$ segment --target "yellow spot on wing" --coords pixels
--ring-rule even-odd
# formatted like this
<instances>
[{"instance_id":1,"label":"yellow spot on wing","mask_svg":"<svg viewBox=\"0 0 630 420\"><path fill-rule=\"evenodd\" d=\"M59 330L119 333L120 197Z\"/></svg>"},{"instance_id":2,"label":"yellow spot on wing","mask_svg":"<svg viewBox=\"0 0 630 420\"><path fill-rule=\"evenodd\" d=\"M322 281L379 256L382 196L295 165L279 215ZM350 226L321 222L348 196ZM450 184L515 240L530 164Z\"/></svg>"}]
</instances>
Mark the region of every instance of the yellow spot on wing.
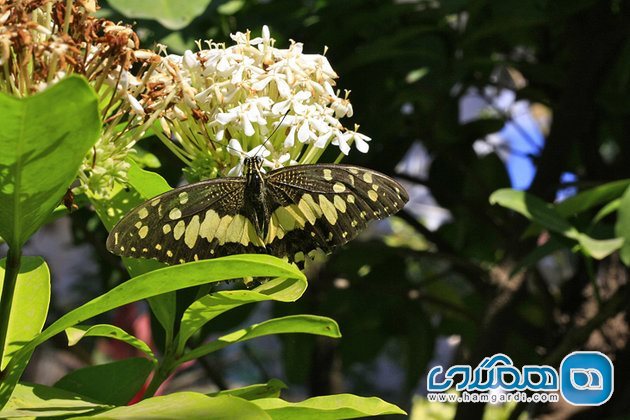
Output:
<instances>
[{"instance_id":1,"label":"yellow spot on wing","mask_svg":"<svg viewBox=\"0 0 630 420\"><path fill-rule=\"evenodd\" d=\"M323 171L323 175L325 180L330 181L333 179L332 172L330 169L324 169Z\"/></svg>"},{"instance_id":2,"label":"yellow spot on wing","mask_svg":"<svg viewBox=\"0 0 630 420\"><path fill-rule=\"evenodd\" d=\"M347 199L348 203L353 204L355 202L355 198L354 195L350 194L347 197Z\"/></svg>"},{"instance_id":3,"label":"yellow spot on wing","mask_svg":"<svg viewBox=\"0 0 630 420\"><path fill-rule=\"evenodd\" d=\"M171 226L169 224L165 224L162 228L164 234L168 234L171 230Z\"/></svg>"},{"instance_id":4,"label":"yellow spot on wing","mask_svg":"<svg viewBox=\"0 0 630 420\"><path fill-rule=\"evenodd\" d=\"M369 190L368 193L369 198L373 201L376 202L378 199L378 193L372 190Z\"/></svg>"},{"instance_id":5,"label":"yellow spot on wing","mask_svg":"<svg viewBox=\"0 0 630 420\"><path fill-rule=\"evenodd\" d=\"M149 213L147 208L145 206L138 211L138 217L141 219L143 219L147 217Z\"/></svg>"},{"instance_id":6,"label":"yellow spot on wing","mask_svg":"<svg viewBox=\"0 0 630 420\"><path fill-rule=\"evenodd\" d=\"M186 226L185 222L181 219L175 226L173 230L173 232L175 240L179 240L185 232Z\"/></svg>"},{"instance_id":7,"label":"yellow spot on wing","mask_svg":"<svg viewBox=\"0 0 630 420\"><path fill-rule=\"evenodd\" d=\"M171 220L180 219L182 214L179 208L173 208L169 213L169 217Z\"/></svg>"},{"instance_id":8,"label":"yellow spot on wing","mask_svg":"<svg viewBox=\"0 0 630 420\"><path fill-rule=\"evenodd\" d=\"M346 189L345 185L340 182L336 182L333 186L333 191L337 193L340 193L345 191Z\"/></svg>"},{"instance_id":9,"label":"yellow spot on wing","mask_svg":"<svg viewBox=\"0 0 630 420\"><path fill-rule=\"evenodd\" d=\"M219 215L213 210L208 210L205 217L200 226L199 233L200 236L207 239L210 243L215 237L216 231L220 221Z\"/></svg>"},{"instance_id":10,"label":"yellow spot on wing","mask_svg":"<svg viewBox=\"0 0 630 420\"><path fill-rule=\"evenodd\" d=\"M161 199L159 198L155 199L151 201L151 206L156 206L160 203Z\"/></svg>"},{"instance_id":11,"label":"yellow spot on wing","mask_svg":"<svg viewBox=\"0 0 630 420\"><path fill-rule=\"evenodd\" d=\"M147 235L149 231L149 229L147 225L143 226L139 229L138 234L140 238L144 239Z\"/></svg>"},{"instance_id":12,"label":"yellow spot on wing","mask_svg":"<svg viewBox=\"0 0 630 420\"><path fill-rule=\"evenodd\" d=\"M224 244L226 241L226 236L227 230L230 225L232 221L233 217L229 215L224 215L220 220L218 224L215 236L219 240L219 244Z\"/></svg>"},{"instance_id":13,"label":"yellow spot on wing","mask_svg":"<svg viewBox=\"0 0 630 420\"><path fill-rule=\"evenodd\" d=\"M172 257L173 256L173 252L171 250L167 250L166 253L168 257Z\"/></svg>"},{"instance_id":14,"label":"yellow spot on wing","mask_svg":"<svg viewBox=\"0 0 630 420\"><path fill-rule=\"evenodd\" d=\"M188 201L188 193L184 191L185 192L181 192L178 196L180 204L186 204Z\"/></svg>"},{"instance_id":15,"label":"yellow spot on wing","mask_svg":"<svg viewBox=\"0 0 630 420\"><path fill-rule=\"evenodd\" d=\"M339 195L335 195L333 201L334 205L340 212L345 213L347 208L345 200L340 196Z\"/></svg>"},{"instance_id":16,"label":"yellow spot on wing","mask_svg":"<svg viewBox=\"0 0 630 420\"><path fill-rule=\"evenodd\" d=\"M199 216L195 215L190 221L186 228L184 236L184 241L188 247L192 249L194 246L198 237L200 227Z\"/></svg>"},{"instance_id":17,"label":"yellow spot on wing","mask_svg":"<svg viewBox=\"0 0 630 420\"><path fill-rule=\"evenodd\" d=\"M244 229L245 217L241 215L235 215L227 229L225 237L225 242L231 242L240 243L243 235Z\"/></svg>"},{"instance_id":18,"label":"yellow spot on wing","mask_svg":"<svg viewBox=\"0 0 630 420\"><path fill-rule=\"evenodd\" d=\"M373 182L373 178L371 173L369 172L365 172L363 175L363 180L368 183L372 183Z\"/></svg>"},{"instance_id":19,"label":"yellow spot on wing","mask_svg":"<svg viewBox=\"0 0 630 420\"><path fill-rule=\"evenodd\" d=\"M319 204L322 210L324 215L330 224L334 225L337 221L337 217L338 217L336 209L332 202L329 201L327 197L323 195L319 195Z\"/></svg>"}]
</instances>

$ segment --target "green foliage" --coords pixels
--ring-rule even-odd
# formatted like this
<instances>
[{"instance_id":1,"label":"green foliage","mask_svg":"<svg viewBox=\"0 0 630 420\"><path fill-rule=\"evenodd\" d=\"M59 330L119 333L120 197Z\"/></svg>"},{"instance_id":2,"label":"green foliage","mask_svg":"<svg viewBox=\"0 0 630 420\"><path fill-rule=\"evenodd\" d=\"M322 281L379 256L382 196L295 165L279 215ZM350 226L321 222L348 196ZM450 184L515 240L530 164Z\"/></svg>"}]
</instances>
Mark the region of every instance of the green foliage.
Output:
<instances>
[{"instance_id":1,"label":"green foliage","mask_svg":"<svg viewBox=\"0 0 630 420\"><path fill-rule=\"evenodd\" d=\"M576 240L586 253L596 259L602 259L608 256L622 246L624 242L624 238L616 238L604 240L600 240L594 239L584 233L580 232L574 227L556 210L552 206L548 205L543 201L532 195L522 191L504 189L497 191L490 196L490 202L513 210L521 214L530 220L551 231L557 233L570 239ZM591 199L591 195L587 195L580 197L582 201L576 201L578 209L585 206L583 203Z\"/></svg>"},{"instance_id":2,"label":"green foliage","mask_svg":"<svg viewBox=\"0 0 630 420\"><path fill-rule=\"evenodd\" d=\"M360 417L390 414L406 414L403 410L378 398L364 398L353 395L345 394L338 394L340 395L316 397L300 402L294 403L288 402L278 399L271 399L267 398L254 400L253 403L262 408L274 419L306 419L319 418L328 420L337 419L347 419Z\"/></svg>"},{"instance_id":3,"label":"green foliage","mask_svg":"<svg viewBox=\"0 0 630 420\"><path fill-rule=\"evenodd\" d=\"M78 369L69 373L54 384L54 388L69 391L108 405L118 406L127 404L142 387L154 367L154 363L147 359L136 357Z\"/></svg>"},{"instance_id":4,"label":"green foliage","mask_svg":"<svg viewBox=\"0 0 630 420\"><path fill-rule=\"evenodd\" d=\"M135 0L131 1L119 0L109 0L109 4L118 11L130 18L152 19L157 21L165 27L169 29L176 30L184 28L195 18L203 13L211 2L211 0L188 0L185 2L176 2L169 0L151 1L153 0Z\"/></svg>"},{"instance_id":5,"label":"green foliage","mask_svg":"<svg viewBox=\"0 0 630 420\"><path fill-rule=\"evenodd\" d=\"M79 166L89 149L96 141L100 126L100 119L96 106L96 97L86 82L81 77L70 77L40 94L20 100L0 93L0 144L2 148L0 155L0 215L0 235L12 248L20 248L35 231L40 228L61 200L66 190L75 179Z\"/></svg>"},{"instance_id":6,"label":"green foliage","mask_svg":"<svg viewBox=\"0 0 630 420\"><path fill-rule=\"evenodd\" d=\"M24 344L39 334L46 320L50 299L51 290L49 269L44 260L38 257L23 257L18 274L8 327L6 343L0 370L4 369L11 358ZM1 292L6 270L6 259L1 259L0 264L0 290Z\"/></svg>"}]
</instances>

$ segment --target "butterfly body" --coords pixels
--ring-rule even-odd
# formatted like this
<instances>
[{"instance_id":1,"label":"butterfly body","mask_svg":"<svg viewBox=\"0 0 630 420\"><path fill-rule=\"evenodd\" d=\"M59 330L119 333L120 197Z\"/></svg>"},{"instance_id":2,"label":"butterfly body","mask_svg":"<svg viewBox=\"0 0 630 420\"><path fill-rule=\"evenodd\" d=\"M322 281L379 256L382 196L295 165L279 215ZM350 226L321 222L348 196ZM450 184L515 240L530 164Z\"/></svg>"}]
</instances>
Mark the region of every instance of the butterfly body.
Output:
<instances>
[{"instance_id":1,"label":"butterfly body","mask_svg":"<svg viewBox=\"0 0 630 420\"><path fill-rule=\"evenodd\" d=\"M107 241L107 249L118 255L139 258L152 258L171 264L243 253L266 253L298 262L315 252L327 253L353 239L371 220L384 218L401 210L408 199L406 191L394 180L378 172L357 166L333 164L296 165L277 169L265 174L261 171L262 159L257 156L245 159L245 176L221 178L186 185L153 198L132 210L112 230Z\"/></svg>"}]
</instances>

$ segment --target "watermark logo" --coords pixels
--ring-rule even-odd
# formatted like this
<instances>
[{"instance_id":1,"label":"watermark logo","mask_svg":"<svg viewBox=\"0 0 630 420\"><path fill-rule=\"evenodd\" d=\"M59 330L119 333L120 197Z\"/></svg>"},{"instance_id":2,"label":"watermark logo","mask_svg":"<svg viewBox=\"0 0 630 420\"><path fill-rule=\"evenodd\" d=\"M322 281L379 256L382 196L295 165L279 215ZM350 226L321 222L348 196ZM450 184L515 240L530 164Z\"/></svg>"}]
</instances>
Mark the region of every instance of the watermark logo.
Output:
<instances>
[{"instance_id":1,"label":"watermark logo","mask_svg":"<svg viewBox=\"0 0 630 420\"><path fill-rule=\"evenodd\" d=\"M591 352L583 351L581 352L574 352L566 356L561 363L560 368L560 380L561 384L560 391L564 399L568 402L574 405L582 405L595 406L603 404L611 398L614 388L614 368L610 359L605 355L599 352Z\"/></svg>"},{"instance_id":2,"label":"watermark logo","mask_svg":"<svg viewBox=\"0 0 630 420\"><path fill-rule=\"evenodd\" d=\"M613 392L614 367L610 359L600 352L578 351L570 354L563 359L559 372L549 365L526 365L519 369L514 366L511 358L502 353L486 358L474 369L467 365L454 365L444 372L441 366L434 367L428 372L427 385L428 397L430 401L442 401L446 391L454 387L462 395L449 394L459 402L484 402L483 398L477 397L492 395L501 395L505 397L519 397L518 401L529 402L553 402L559 400L558 391L566 401L574 405L600 405L609 400ZM492 393L500 390L500 394Z\"/></svg>"}]
</instances>

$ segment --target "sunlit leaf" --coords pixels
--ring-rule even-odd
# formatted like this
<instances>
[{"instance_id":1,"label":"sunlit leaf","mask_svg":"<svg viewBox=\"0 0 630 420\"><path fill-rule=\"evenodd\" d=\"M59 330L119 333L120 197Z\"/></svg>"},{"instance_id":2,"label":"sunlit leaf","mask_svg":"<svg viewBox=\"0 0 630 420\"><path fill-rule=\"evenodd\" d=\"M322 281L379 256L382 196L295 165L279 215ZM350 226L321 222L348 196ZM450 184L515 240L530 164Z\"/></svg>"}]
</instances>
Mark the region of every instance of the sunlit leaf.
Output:
<instances>
[{"instance_id":1,"label":"sunlit leaf","mask_svg":"<svg viewBox=\"0 0 630 420\"><path fill-rule=\"evenodd\" d=\"M394 405L375 397L366 398L348 394L338 394L311 398L304 401L295 403L276 398L257 399L252 402L262 408L275 420L305 420L315 419L322 420L345 419L391 414L406 415L404 411Z\"/></svg>"},{"instance_id":2,"label":"sunlit leaf","mask_svg":"<svg viewBox=\"0 0 630 420\"><path fill-rule=\"evenodd\" d=\"M100 409L110 408L111 406L90 399L84 396L60 389L36 384L18 384L15 388L11 398L6 405L0 412L0 418L39 417L45 414L47 416L59 416L70 417Z\"/></svg>"},{"instance_id":3,"label":"sunlit leaf","mask_svg":"<svg viewBox=\"0 0 630 420\"><path fill-rule=\"evenodd\" d=\"M89 149L97 139L101 125L96 96L84 79L73 76L62 81L39 94L22 99L0 94L0 208L0 235L11 247L18 248L43 224L61 200L65 192L76 177L79 166Z\"/></svg>"},{"instance_id":4,"label":"sunlit leaf","mask_svg":"<svg viewBox=\"0 0 630 420\"><path fill-rule=\"evenodd\" d=\"M119 407L88 417L80 417L78 418L103 419L113 420L120 419L201 419L207 420L220 419L232 419L259 420L271 419L271 417L253 403L230 395L211 397L202 394L191 392L181 392L168 395L150 398L130 406Z\"/></svg>"},{"instance_id":5,"label":"sunlit leaf","mask_svg":"<svg viewBox=\"0 0 630 420\"><path fill-rule=\"evenodd\" d=\"M182 351L188 339L205 324L220 314L242 305L268 300L272 300L284 302L291 302L297 300L306 289L307 283L298 279L283 279L279 278L265 283L253 290L238 290L217 292L205 296L193 303L184 313L182 317L177 350Z\"/></svg>"},{"instance_id":6,"label":"sunlit leaf","mask_svg":"<svg viewBox=\"0 0 630 420\"><path fill-rule=\"evenodd\" d=\"M341 336L337 323L330 318L311 315L295 315L285 317L272 319L261 323L252 325L248 327L223 336L213 341L195 348L184 355L178 362L179 363L195 359L213 352L232 344L245 341L262 336L289 333L304 333L332 337L337 338Z\"/></svg>"},{"instance_id":7,"label":"sunlit leaf","mask_svg":"<svg viewBox=\"0 0 630 420\"><path fill-rule=\"evenodd\" d=\"M71 346L76 345L79 341L85 337L103 337L115 339L126 343L136 348L144 353L155 363L157 362L155 355L146 343L116 326L105 324L98 324L91 326L81 325L68 328L65 332L68 338L68 345Z\"/></svg>"},{"instance_id":8,"label":"sunlit leaf","mask_svg":"<svg viewBox=\"0 0 630 420\"><path fill-rule=\"evenodd\" d=\"M184 1L172 0L109 0L108 4L121 13L130 18L150 19L156 20L165 27L172 30L178 30L184 28L197 17L203 13L211 2L211 0L188 0Z\"/></svg>"},{"instance_id":9,"label":"sunlit leaf","mask_svg":"<svg viewBox=\"0 0 630 420\"><path fill-rule=\"evenodd\" d=\"M286 384L277 379L272 379L265 384L257 384L234 389L226 390L211 394L207 394L210 396L225 395L232 395L243 399L250 400L265 398L275 398L279 397L281 390L287 388Z\"/></svg>"},{"instance_id":10,"label":"sunlit leaf","mask_svg":"<svg viewBox=\"0 0 630 420\"><path fill-rule=\"evenodd\" d=\"M18 351L23 345L31 340L41 331L47 316L50 298L50 273L48 267L43 259L39 257L22 257L20 270L18 274L9 321L4 357L1 364L1 370L5 367L14 353ZM5 271L6 259L1 259L0 264L0 292L1 294Z\"/></svg>"}]
</instances>

